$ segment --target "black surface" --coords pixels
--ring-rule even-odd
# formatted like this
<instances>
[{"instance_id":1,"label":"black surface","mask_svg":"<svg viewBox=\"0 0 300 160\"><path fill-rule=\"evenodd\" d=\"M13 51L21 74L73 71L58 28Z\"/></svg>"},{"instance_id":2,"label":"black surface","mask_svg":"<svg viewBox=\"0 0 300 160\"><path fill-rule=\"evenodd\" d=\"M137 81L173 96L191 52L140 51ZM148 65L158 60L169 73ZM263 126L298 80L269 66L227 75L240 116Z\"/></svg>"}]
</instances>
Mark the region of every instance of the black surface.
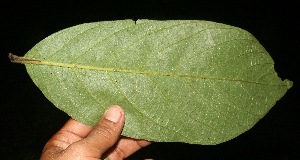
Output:
<instances>
[{"instance_id":1,"label":"black surface","mask_svg":"<svg viewBox=\"0 0 300 160\"><path fill-rule=\"evenodd\" d=\"M258 3L252 2L203 2L191 3L187 1L178 2L172 1L142 1L136 2L100 1L79 1L70 3L66 1L41 1L37 2L21 1L0 1L0 47L1 99L0 103L1 143L0 159L38 159L45 143L66 121L69 117L64 113L55 108L41 93L28 76L24 66L19 64L11 64L8 60L7 56L9 52L22 56L38 42L56 31L82 23L106 20L133 19L194 19L215 21L243 28L253 34L267 50L275 61L275 68L281 78L287 78L294 81L294 87L272 108L268 114L249 131L230 141L216 146L206 146L177 143L155 143L139 151L127 159L142 159L146 158L165 159L280 159L300 159L299 153L300 147L299 104L299 68L298 64L299 58L299 36L297 10L297 5L289 2L263 2Z\"/></svg>"}]
</instances>

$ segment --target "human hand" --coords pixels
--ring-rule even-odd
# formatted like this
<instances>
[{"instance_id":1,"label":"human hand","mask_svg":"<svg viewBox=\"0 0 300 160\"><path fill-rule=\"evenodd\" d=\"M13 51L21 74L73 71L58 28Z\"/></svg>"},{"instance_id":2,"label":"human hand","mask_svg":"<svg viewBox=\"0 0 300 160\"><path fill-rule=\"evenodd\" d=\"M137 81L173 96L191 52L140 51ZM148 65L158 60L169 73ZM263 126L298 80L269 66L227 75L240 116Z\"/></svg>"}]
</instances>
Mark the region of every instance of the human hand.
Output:
<instances>
[{"instance_id":1,"label":"human hand","mask_svg":"<svg viewBox=\"0 0 300 160\"><path fill-rule=\"evenodd\" d=\"M117 106L111 106L104 114L96 126L89 126L81 123L71 118L46 144L44 148L41 156L41 160L72 160L76 159L85 160L93 160L101 158L107 158L110 160L116 160L123 159L127 157L143 147L148 146L151 142L143 140L136 140L131 138L121 137L120 136L125 120L124 112L122 108Z\"/></svg>"}]
</instances>

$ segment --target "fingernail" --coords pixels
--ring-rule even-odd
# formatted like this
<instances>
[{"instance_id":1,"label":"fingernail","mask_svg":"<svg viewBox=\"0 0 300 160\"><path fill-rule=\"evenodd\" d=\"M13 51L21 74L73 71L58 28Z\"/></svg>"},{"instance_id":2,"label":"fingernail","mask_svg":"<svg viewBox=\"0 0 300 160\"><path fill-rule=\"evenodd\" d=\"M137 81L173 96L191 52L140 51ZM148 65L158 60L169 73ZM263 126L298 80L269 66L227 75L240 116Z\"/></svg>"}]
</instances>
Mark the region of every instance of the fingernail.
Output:
<instances>
[{"instance_id":1,"label":"fingernail","mask_svg":"<svg viewBox=\"0 0 300 160\"><path fill-rule=\"evenodd\" d=\"M109 108L105 113L105 118L110 121L116 123L119 121L123 113L123 109L121 107L117 106L113 106Z\"/></svg>"}]
</instances>

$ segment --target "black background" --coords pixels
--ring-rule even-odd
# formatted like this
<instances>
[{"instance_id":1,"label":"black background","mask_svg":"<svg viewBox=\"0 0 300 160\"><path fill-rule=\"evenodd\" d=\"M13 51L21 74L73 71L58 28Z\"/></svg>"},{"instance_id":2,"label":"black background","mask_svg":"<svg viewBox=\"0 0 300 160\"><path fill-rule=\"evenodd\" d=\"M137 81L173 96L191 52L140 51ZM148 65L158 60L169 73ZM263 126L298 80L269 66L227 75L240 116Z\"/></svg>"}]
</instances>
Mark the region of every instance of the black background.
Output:
<instances>
[{"instance_id":1,"label":"black background","mask_svg":"<svg viewBox=\"0 0 300 160\"><path fill-rule=\"evenodd\" d=\"M45 143L69 118L66 114L58 110L47 100L33 83L27 74L24 66L19 64L13 64L9 62L7 56L9 52L22 56L37 43L54 32L82 23L109 20L134 19L156 19L160 20L173 19L188 19L207 20L224 23L242 28L253 34L267 50L275 61L275 69L280 77L294 81L294 86L270 111L270 112L249 131L230 141L214 146L207 146L176 143L155 143L139 151L127 159L143 159L147 158L162 159L280 159L299 159L300 144L299 105L298 89L299 71L298 65L300 44L298 31L297 5L289 2L252 2L200 1L196 2L182 1L141 1L137 2L121 1L66 1L41 1L37 2L23 1L0 1L0 64L1 82L0 121L1 125L0 134L1 150L0 159L38 159Z\"/></svg>"}]
</instances>

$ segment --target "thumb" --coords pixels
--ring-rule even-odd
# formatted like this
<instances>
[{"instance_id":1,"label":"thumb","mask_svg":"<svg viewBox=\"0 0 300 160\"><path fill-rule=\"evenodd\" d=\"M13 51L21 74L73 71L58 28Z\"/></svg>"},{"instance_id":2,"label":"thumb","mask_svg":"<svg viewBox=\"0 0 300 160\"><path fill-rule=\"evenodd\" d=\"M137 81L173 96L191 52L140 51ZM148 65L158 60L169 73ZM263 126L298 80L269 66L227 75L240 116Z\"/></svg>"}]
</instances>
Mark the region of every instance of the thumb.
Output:
<instances>
[{"instance_id":1,"label":"thumb","mask_svg":"<svg viewBox=\"0 0 300 160\"><path fill-rule=\"evenodd\" d=\"M120 136L124 123L125 119L124 112L122 108L118 106L112 106L106 111L98 123L93 129L88 136L80 141L79 140L77 144L81 149L85 150L84 152L87 157L100 158L103 153L105 152L115 144L118 140Z\"/></svg>"}]
</instances>

